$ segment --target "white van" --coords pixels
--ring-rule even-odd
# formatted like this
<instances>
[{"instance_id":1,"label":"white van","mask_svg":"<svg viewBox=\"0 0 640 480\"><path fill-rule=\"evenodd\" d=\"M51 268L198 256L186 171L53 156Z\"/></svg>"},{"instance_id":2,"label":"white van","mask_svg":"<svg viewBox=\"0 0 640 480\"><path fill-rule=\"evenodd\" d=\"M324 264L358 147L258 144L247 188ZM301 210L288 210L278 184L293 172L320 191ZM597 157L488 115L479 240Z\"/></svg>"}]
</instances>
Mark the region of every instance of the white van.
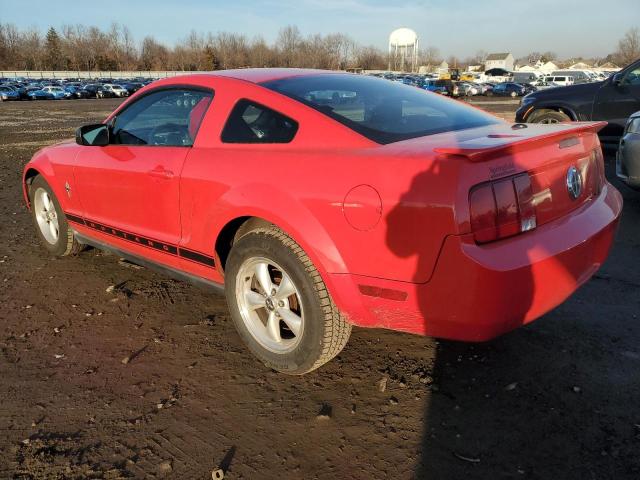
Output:
<instances>
[{"instance_id":1,"label":"white van","mask_svg":"<svg viewBox=\"0 0 640 480\"><path fill-rule=\"evenodd\" d=\"M556 76L552 75L550 76L545 76L543 80L544 82L549 83L555 84L559 86L565 86L572 85L576 82L573 76L566 76L564 75L560 76Z\"/></svg>"}]
</instances>

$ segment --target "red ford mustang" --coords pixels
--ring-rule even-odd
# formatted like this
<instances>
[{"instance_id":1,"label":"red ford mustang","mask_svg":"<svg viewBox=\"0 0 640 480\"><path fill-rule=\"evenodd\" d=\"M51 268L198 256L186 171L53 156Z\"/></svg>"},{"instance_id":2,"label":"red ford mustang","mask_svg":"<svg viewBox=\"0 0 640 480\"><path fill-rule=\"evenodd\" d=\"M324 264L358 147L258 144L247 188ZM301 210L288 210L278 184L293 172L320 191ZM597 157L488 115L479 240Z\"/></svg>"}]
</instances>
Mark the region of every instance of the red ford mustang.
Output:
<instances>
[{"instance_id":1,"label":"red ford mustang","mask_svg":"<svg viewBox=\"0 0 640 480\"><path fill-rule=\"evenodd\" d=\"M85 245L116 251L120 256L193 282L224 289L234 323L250 350L271 368L298 375L318 367L342 351L353 325L386 328L453 339L481 342L535 319L561 303L599 268L611 247L622 206L621 195L605 180L602 152L596 133L605 124L529 125L508 123L464 104L411 87L368 76L305 70L257 69L185 76L157 81L132 96L101 124L80 127L75 139L39 151L24 169L24 190L40 240L53 255L75 254Z\"/></svg>"}]
</instances>

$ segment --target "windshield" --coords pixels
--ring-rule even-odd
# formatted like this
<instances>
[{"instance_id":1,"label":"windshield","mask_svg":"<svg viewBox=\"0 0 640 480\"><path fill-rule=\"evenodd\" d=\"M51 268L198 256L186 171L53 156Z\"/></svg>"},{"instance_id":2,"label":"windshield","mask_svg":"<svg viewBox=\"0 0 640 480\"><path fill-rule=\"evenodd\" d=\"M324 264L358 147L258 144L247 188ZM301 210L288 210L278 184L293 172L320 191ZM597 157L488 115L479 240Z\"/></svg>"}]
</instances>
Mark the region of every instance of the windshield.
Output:
<instances>
[{"instance_id":1,"label":"windshield","mask_svg":"<svg viewBox=\"0 0 640 480\"><path fill-rule=\"evenodd\" d=\"M349 74L322 74L310 76L293 77L265 82L260 85L295 99L325 114L375 142L385 144L417 137L449 131L479 127L501 122L497 118L454 101L448 100L415 87L374 77Z\"/></svg>"}]
</instances>

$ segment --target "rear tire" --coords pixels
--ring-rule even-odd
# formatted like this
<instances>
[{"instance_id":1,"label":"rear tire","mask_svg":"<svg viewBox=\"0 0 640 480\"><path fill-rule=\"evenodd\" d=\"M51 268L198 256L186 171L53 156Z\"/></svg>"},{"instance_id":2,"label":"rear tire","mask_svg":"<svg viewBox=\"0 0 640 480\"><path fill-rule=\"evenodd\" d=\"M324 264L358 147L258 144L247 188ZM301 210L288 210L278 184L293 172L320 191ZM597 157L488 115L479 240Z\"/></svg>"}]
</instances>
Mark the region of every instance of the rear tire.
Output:
<instances>
[{"instance_id":1,"label":"rear tire","mask_svg":"<svg viewBox=\"0 0 640 480\"><path fill-rule=\"evenodd\" d=\"M571 118L564 113L555 111L547 110L548 111L534 112L528 121L530 123L553 124L571 122Z\"/></svg>"},{"instance_id":2,"label":"rear tire","mask_svg":"<svg viewBox=\"0 0 640 480\"><path fill-rule=\"evenodd\" d=\"M76 240L72 230L56 197L48 183L40 176L36 176L30 186L29 191L32 219L39 238L44 247L54 256L64 256L77 254L83 249L83 245Z\"/></svg>"},{"instance_id":3,"label":"rear tire","mask_svg":"<svg viewBox=\"0 0 640 480\"><path fill-rule=\"evenodd\" d=\"M335 357L346 346L352 327L340 313L334 303L320 275L309 258L298 244L280 229L270 224L250 231L237 239L232 248L225 266L225 292L231 315L238 332L252 353L270 368L286 374L299 375L312 371Z\"/></svg>"}]
</instances>

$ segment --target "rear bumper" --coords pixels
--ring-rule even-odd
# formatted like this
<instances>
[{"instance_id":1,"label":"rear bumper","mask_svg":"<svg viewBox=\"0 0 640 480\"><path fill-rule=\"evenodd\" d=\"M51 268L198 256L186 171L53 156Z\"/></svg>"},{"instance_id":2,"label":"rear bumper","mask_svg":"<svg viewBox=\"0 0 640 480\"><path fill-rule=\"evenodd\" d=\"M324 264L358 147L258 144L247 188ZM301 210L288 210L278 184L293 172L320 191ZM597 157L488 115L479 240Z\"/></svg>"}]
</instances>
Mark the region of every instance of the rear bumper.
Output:
<instances>
[{"instance_id":1,"label":"rear bumper","mask_svg":"<svg viewBox=\"0 0 640 480\"><path fill-rule=\"evenodd\" d=\"M593 275L606 259L613 242L622 206L622 199L618 191L607 183L599 197L581 207L565 218L544 225L531 232L487 245L476 245L470 235L450 236L444 242L433 276L428 283L416 284L347 275L332 275L332 279L342 284L344 292L357 292L357 298L341 299L337 302L353 323L367 327L379 327L456 340L473 341L488 340L534 320L560 304ZM360 285L368 285L367 296L360 293ZM403 292L393 299L389 299L388 292Z\"/></svg>"}]
</instances>

